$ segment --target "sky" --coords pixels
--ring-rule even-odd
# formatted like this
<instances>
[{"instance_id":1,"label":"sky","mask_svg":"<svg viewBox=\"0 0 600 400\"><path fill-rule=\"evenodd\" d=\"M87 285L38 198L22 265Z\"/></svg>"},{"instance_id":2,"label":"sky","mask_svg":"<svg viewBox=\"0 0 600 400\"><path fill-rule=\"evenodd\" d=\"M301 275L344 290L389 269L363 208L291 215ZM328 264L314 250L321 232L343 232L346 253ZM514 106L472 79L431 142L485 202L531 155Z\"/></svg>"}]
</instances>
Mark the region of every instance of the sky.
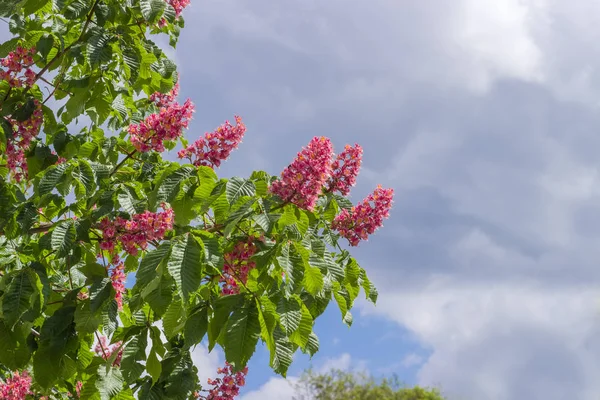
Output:
<instances>
[{"instance_id":1,"label":"sky","mask_svg":"<svg viewBox=\"0 0 600 400\"><path fill-rule=\"evenodd\" d=\"M440 1L378 0L290 0L283 2L260 0L194 0L184 13L186 24L176 51L170 53L181 71L181 98L191 97L197 111L186 137L191 140L240 114L248 128L243 144L219 170L220 176L247 176L251 170L262 169L277 175L314 136L330 136L338 152L346 144L360 143L364 149L363 169L350 198L357 203L379 183L396 191L394 210L383 228L353 252L379 289L378 305L360 301L354 311L354 324L350 329L342 323L340 312L332 307L316 324L322 350L311 360L299 353L286 381L269 371L267 351L260 348L252 361L242 400L291 400L292 386L305 367L365 370L377 376L396 374L409 385L439 386L450 400L598 399L600 390L600 225L600 42L600 3L589 0L470 0ZM224 355L200 346L193 352L202 380L213 376Z\"/></svg>"}]
</instances>

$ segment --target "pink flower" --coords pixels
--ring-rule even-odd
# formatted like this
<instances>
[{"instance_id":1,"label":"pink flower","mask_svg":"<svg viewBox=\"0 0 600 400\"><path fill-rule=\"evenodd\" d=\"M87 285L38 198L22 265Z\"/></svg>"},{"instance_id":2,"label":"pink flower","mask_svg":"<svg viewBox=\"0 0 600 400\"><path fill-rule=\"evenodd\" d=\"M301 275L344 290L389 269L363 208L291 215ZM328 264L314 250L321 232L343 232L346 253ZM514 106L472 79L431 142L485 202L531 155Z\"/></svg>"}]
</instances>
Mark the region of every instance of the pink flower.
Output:
<instances>
[{"instance_id":1,"label":"pink flower","mask_svg":"<svg viewBox=\"0 0 600 400\"><path fill-rule=\"evenodd\" d=\"M5 382L0 384L0 399L7 400L25 400L27 395L33 393L30 391L31 381L32 381L27 371L20 373L17 371L13 373L12 377L7 378Z\"/></svg>"},{"instance_id":2,"label":"pink flower","mask_svg":"<svg viewBox=\"0 0 600 400\"><path fill-rule=\"evenodd\" d=\"M248 238L247 242L240 242L236 244L232 250L224 255L224 261L223 274L219 281L225 284L222 286L222 295L229 295L239 293L238 280L244 284L247 282L248 273L255 267L255 262L249 259L256 253L257 248L254 242L254 238Z\"/></svg>"},{"instance_id":3,"label":"pink flower","mask_svg":"<svg viewBox=\"0 0 600 400\"><path fill-rule=\"evenodd\" d=\"M178 81L174 86L170 92L166 93L154 92L150 97L150 101L154 102L158 107L165 107L170 104L174 102L179 92L180 87Z\"/></svg>"},{"instance_id":4,"label":"pink flower","mask_svg":"<svg viewBox=\"0 0 600 400\"><path fill-rule=\"evenodd\" d=\"M35 82L36 76L35 72L29 68L33 65L33 56L36 51L35 47L28 49L24 48L21 46L17 46L16 50L10 53L4 58L0 59L0 66L7 68L0 70L0 80L8 81L10 86L14 87L31 86Z\"/></svg>"},{"instance_id":5,"label":"pink flower","mask_svg":"<svg viewBox=\"0 0 600 400\"><path fill-rule=\"evenodd\" d=\"M24 121L17 121L16 119L8 118L8 121L13 128L12 136L8 135L7 140L6 152L7 160L7 165L15 181L19 182L28 177L28 171L25 153L29 148L32 141L39 134L40 128L43 122L43 113L41 104L37 99L33 99L35 108L30 118Z\"/></svg>"},{"instance_id":6,"label":"pink flower","mask_svg":"<svg viewBox=\"0 0 600 400\"><path fill-rule=\"evenodd\" d=\"M171 209L165 209L165 211L156 213L146 211L141 214L134 214L129 221L119 217L114 222L105 218L100 222L99 227L102 231L103 237L100 243L101 250L106 250L113 254L116 250L116 245L119 241L124 251L133 255L137 255L139 249L145 250L149 241L158 240L162 240L167 231L173 230L174 216L174 211ZM115 258L114 263L118 263Z\"/></svg>"},{"instance_id":7,"label":"pink flower","mask_svg":"<svg viewBox=\"0 0 600 400\"><path fill-rule=\"evenodd\" d=\"M168 3L175 9L176 17L177 18L180 16L184 8L186 7L190 4L190 0L168 0Z\"/></svg>"},{"instance_id":8,"label":"pink flower","mask_svg":"<svg viewBox=\"0 0 600 400\"><path fill-rule=\"evenodd\" d=\"M377 229L383 225L383 221L389 217L389 211L391 208L393 200L393 189L383 189L380 184L372 194L371 194L350 211L344 209L334 220L332 224L332 228L340 233L342 237L346 238L349 242L351 246L357 246L361 240L367 240L369 235L374 233Z\"/></svg>"},{"instance_id":9,"label":"pink flower","mask_svg":"<svg viewBox=\"0 0 600 400\"><path fill-rule=\"evenodd\" d=\"M346 145L344 151L338 155L332 164L332 174L326 185L329 191L338 191L344 196L349 194L351 187L355 185L357 176L360 170L363 150L359 144L355 144L354 146Z\"/></svg>"},{"instance_id":10,"label":"pink flower","mask_svg":"<svg viewBox=\"0 0 600 400\"><path fill-rule=\"evenodd\" d=\"M236 373L233 372L230 364L226 362L224 368L218 368L217 373L225 376L221 378L211 379L207 380L208 384L214 386L209 391L208 395L204 396L197 392L195 393L195 397L199 399L214 400L232 400L239 395L240 387L245 385L245 378L248 372L248 368L246 367L242 370Z\"/></svg>"},{"instance_id":11,"label":"pink flower","mask_svg":"<svg viewBox=\"0 0 600 400\"><path fill-rule=\"evenodd\" d=\"M191 145L177 153L179 158L187 158L196 166L208 166L212 168L219 167L222 161L227 159L232 151L238 147L241 142L245 132L246 128L239 116L235 116L236 126L231 125L228 120L213 132L206 134Z\"/></svg>"},{"instance_id":12,"label":"pink flower","mask_svg":"<svg viewBox=\"0 0 600 400\"><path fill-rule=\"evenodd\" d=\"M138 124L131 124L128 129L130 136L130 140L133 145L138 151L143 152L153 151L161 152L165 150L164 141L171 141L176 139L181 136L183 128L187 128L195 107L189 98L183 105L179 105L176 101L161 108L159 114L151 114L143 121Z\"/></svg>"},{"instance_id":13,"label":"pink flower","mask_svg":"<svg viewBox=\"0 0 600 400\"><path fill-rule=\"evenodd\" d=\"M123 298L123 294L124 294L126 290L125 285L126 276L124 272L124 265L122 262L117 264L114 268L111 269L110 274L112 285L116 292L115 298L119 309L122 309Z\"/></svg>"},{"instance_id":14,"label":"pink flower","mask_svg":"<svg viewBox=\"0 0 600 400\"><path fill-rule=\"evenodd\" d=\"M333 149L330 140L324 137L314 137L308 145L299 152L296 158L281 174L281 180L275 181L270 188L271 193L276 195L283 199L284 202L290 202L303 209L313 210L323 186L331 174L331 159L333 155Z\"/></svg>"},{"instance_id":15,"label":"pink flower","mask_svg":"<svg viewBox=\"0 0 600 400\"><path fill-rule=\"evenodd\" d=\"M123 349L122 347L119 349L122 343L121 341L113 344L108 344L108 339L104 336L100 336L99 339L94 348L95 353L99 356L106 360L110 359L114 352L118 350L118 353L113 363L113 366L120 366L121 361L123 353Z\"/></svg>"}]
</instances>

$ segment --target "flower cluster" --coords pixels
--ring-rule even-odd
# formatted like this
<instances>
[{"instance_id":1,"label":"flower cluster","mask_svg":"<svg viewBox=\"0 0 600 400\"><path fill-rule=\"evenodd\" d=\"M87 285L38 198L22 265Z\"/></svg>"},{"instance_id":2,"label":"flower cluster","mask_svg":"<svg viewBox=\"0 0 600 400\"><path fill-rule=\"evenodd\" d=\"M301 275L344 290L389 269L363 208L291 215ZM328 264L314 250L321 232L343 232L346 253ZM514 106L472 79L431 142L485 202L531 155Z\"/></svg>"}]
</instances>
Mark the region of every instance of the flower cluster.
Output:
<instances>
[{"instance_id":1,"label":"flower cluster","mask_svg":"<svg viewBox=\"0 0 600 400\"><path fill-rule=\"evenodd\" d=\"M349 211L345 209L335 218L332 224L332 228L337 231L348 240L351 246L357 246L361 240L367 240L369 235L374 233L377 229L383 225L384 219L388 218L393 200L393 189L383 189L380 184L373 192L358 205Z\"/></svg>"},{"instance_id":2,"label":"flower cluster","mask_svg":"<svg viewBox=\"0 0 600 400\"><path fill-rule=\"evenodd\" d=\"M190 4L190 0L168 0L168 3L174 8L176 16L177 19L181 14L184 8L188 6Z\"/></svg>"},{"instance_id":3,"label":"flower cluster","mask_svg":"<svg viewBox=\"0 0 600 400\"><path fill-rule=\"evenodd\" d=\"M8 377L4 383L0 383L0 399L5 400L26 400L27 395L31 394L30 388L32 380L27 371L20 373L18 371L13 373L12 377Z\"/></svg>"},{"instance_id":4,"label":"flower cluster","mask_svg":"<svg viewBox=\"0 0 600 400\"><path fill-rule=\"evenodd\" d=\"M166 107L170 104L173 103L178 95L180 87L178 81L171 90L167 93L163 93L157 92L153 93L150 97L150 101L154 103L159 107Z\"/></svg>"},{"instance_id":5,"label":"flower cluster","mask_svg":"<svg viewBox=\"0 0 600 400\"><path fill-rule=\"evenodd\" d=\"M183 105L173 102L163 106L158 113L151 114L143 121L138 124L131 124L128 129L130 136L130 140L133 145L138 151L143 152L153 151L161 152L165 150L164 141L171 141L176 139L181 136L183 128L187 128L194 111L194 106L190 99L187 99Z\"/></svg>"},{"instance_id":6,"label":"flower cluster","mask_svg":"<svg viewBox=\"0 0 600 400\"><path fill-rule=\"evenodd\" d=\"M351 189L355 184L361 166L363 150L359 144L355 144L354 146L346 145L344 151L338 155L332 164L332 174L328 181L326 186L328 191L338 191L344 196L348 195Z\"/></svg>"},{"instance_id":7,"label":"flower cluster","mask_svg":"<svg viewBox=\"0 0 600 400\"><path fill-rule=\"evenodd\" d=\"M34 110L31 116L26 121L18 121L12 118L7 119L9 123L13 128L12 137L7 138L6 154L7 158L7 165L13 176L16 181L20 182L23 178L27 179L27 164L25 154L29 148L32 141L40 132L40 128L43 122L43 113L40 102L34 98Z\"/></svg>"},{"instance_id":8,"label":"flower cluster","mask_svg":"<svg viewBox=\"0 0 600 400\"><path fill-rule=\"evenodd\" d=\"M106 360L110 359L114 352L118 351L117 355L113 363L113 366L120 366L123 354L122 342L120 341L111 345L108 343L108 339L104 336L100 336L99 339L94 348L95 353L99 356Z\"/></svg>"},{"instance_id":9,"label":"flower cluster","mask_svg":"<svg viewBox=\"0 0 600 400\"><path fill-rule=\"evenodd\" d=\"M236 373L234 373L231 365L226 362L224 368L218 368L217 373L224 375L222 378L208 379L208 384L214 386L208 391L208 395L204 396L197 393L196 398L211 400L232 400L239 395L240 387L245 386L245 379L249 369L246 367L242 370Z\"/></svg>"},{"instance_id":10,"label":"flower cluster","mask_svg":"<svg viewBox=\"0 0 600 400\"><path fill-rule=\"evenodd\" d=\"M123 295L126 290L125 286L126 276L124 272L124 262L120 262L110 270L110 276L112 285L116 292L115 299L120 310L122 309L123 299Z\"/></svg>"},{"instance_id":11,"label":"flower cluster","mask_svg":"<svg viewBox=\"0 0 600 400\"><path fill-rule=\"evenodd\" d=\"M33 56L36 51L35 47L28 49L18 45L15 51L11 52L4 58L0 59L0 65L5 68L0 69L0 79L8 82L11 87L16 87L31 86L35 82L36 76L35 72L30 68L33 64Z\"/></svg>"},{"instance_id":12,"label":"flower cluster","mask_svg":"<svg viewBox=\"0 0 600 400\"><path fill-rule=\"evenodd\" d=\"M256 253L257 248L253 238L248 238L247 241L237 243L233 249L224 255L224 261L223 274L219 281L225 284L222 286L222 295L229 295L239 293L238 281L246 284L249 271L255 267L255 262L249 259Z\"/></svg>"},{"instance_id":13,"label":"flower cluster","mask_svg":"<svg viewBox=\"0 0 600 400\"><path fill-rule=\"evenodd\" d=\"M214 131L206 134L191 145L177 153L179 158L187 158L196 166L204 165L214 168L220 166L221 162L227 159L232 151L237 148L241 142L245 132L246 128L239 116L235 116L236 126L231 125L228 120Z\"/></svg>"},{"instance_id":14,"label":"flower cluster","mask_svg":"<svg viewBox=\"0 0 600 400\"><path fill-rule=\"evenodd\" d=\"M290 202L303 209L313 210L323 186L331 174L331 161L333 154L333 148L329 139L325 137L314 137L310 142L307 147L302 149L298 154L295 160L282 172L280 180L273 182L270 188L271 193L276 195L283 199L284 202Z\"/></svg>"},{"instance_id":15,"label":"flower cluster","mask_svg":"<svg viewBox=\"0 0 600 400\"><path fill-rule=\"evenodd\" d=\"M174 213L172 209L166 208L165 211L154 213L149 211L139 214L134 214L129 221L118 216L114 222L105 217L100 223L100 227L102 231L103 237L100 243L101 249L107 251L113 255L116 253L116 245L119 241L124 251L132 255L137 255L139 249L146 250L149 241L160 240L164 237L165 233L173 228L174 217ZM118 260L113 259L113 263L118 263ZM161 206L165 208L165 203Z\"/></svg>"}]
</instances>

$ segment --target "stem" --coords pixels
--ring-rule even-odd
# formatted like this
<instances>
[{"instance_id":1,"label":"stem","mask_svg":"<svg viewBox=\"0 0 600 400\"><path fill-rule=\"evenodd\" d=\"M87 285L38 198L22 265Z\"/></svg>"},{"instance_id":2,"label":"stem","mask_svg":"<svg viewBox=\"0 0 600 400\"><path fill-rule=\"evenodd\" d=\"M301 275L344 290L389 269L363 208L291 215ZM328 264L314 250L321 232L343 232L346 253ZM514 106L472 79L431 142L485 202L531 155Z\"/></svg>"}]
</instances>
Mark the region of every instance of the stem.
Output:
<instances>
[{"instance_id":1,"label":"stem","mask_svg":"<svg viewBox=\"0 0 600 400\"><path fill-rule=\"evenodd\" d=\"M40 226L35 228L31 228L28 233L30 234L43 233L47 232L48 230L54 226L54 223L50 223L46 224L40 224ZM1 230L0 231L0 236L4 236L5 232Z\"/></svg>"},{"instance_id":2,"label":"stem","mask_svg":"<svg viewBox=\"0 0 600 400\"><path fill-rule=\"evenodd\" d=\"M110 176L112 177L121 166L129 159L133 157L133 155L138 151L136 150L131 151L133 152L128 153L124 159L118 164L117 165L111 173Z\"/></svg>"},{"instance_id":3,"label":"stem","mask_svg":"<svg viewBox=\"0 0 600 400\"><path fill-rule=\"evenodd\" d=\"M108 357L105 351L104 346L103 346L97 331L94 332L100 346L103 354L104 355L104 359L108 359Z\"/></svg>"}]
</instances>

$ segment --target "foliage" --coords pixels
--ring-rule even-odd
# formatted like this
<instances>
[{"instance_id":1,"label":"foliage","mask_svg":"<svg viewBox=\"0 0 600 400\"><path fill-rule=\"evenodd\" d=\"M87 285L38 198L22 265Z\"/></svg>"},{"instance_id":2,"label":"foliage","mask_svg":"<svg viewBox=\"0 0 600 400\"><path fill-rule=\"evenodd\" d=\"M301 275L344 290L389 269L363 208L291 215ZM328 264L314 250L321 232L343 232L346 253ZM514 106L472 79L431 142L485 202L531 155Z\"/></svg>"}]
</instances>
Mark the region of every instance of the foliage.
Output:
<instances>
[{"instance_id":1,"label":"foliage","mask_svg":"<svg viewBox=\"0 0 600 400\"><path fill-rule=\"evenodd\" d=\"M246 372L245 367L260 339L270 352L270 366L284 377L297 350L313 355L320 347L312 326L333 299L338 304L343 322L352 324L351 308L361 289L373 303L378 293L354 257L337 242L342 234L354 245L380 226L391 205L392 191L379 189L362 203L359 214L344 196L357 177L361 151L347 151L335 161L328 138L318 138L296 158L294 174L286 172L279 178L258 170L245 177L219 178L214 170L239 144L246 129L239 116L189 146L183 135L194 110L189 98L181 105L176 101L178 88L176 66L151 39L166 34L174 48L184 23L181 13L188 0L0 0L0 16L7 20L14 37L0 45L0 345L0 391L16 385L31 397L54 399L163 399L214 398L213 393L234 393ZM203 388L190 354L194 347L206 339L210 350L220 345L227 359L226 376L212 381L216 388ZM180 141L179 163L165 160L160 153L174 149ZM126 274L135 274L135 286L125 289ZM302 188L307 203L289 188ZM334 219L344 230L336 233ZM313 167L318 152L319 171Z\"/></svg>"},{"instance_id":2,"label":"foliage","mask_svg":"<svg viewBox=\"0 0 600 400\"><path fill-rule=\"evenodd\" d=\"M326 373L316 373L311 370L305 371L300 380L296 385L296 394L293 400L445 400L437 389L430 389L417 386L411 388L403 386L396 376L379 380L360 372L351 372L335 369Z\"/></svg>"}]
</instances>

